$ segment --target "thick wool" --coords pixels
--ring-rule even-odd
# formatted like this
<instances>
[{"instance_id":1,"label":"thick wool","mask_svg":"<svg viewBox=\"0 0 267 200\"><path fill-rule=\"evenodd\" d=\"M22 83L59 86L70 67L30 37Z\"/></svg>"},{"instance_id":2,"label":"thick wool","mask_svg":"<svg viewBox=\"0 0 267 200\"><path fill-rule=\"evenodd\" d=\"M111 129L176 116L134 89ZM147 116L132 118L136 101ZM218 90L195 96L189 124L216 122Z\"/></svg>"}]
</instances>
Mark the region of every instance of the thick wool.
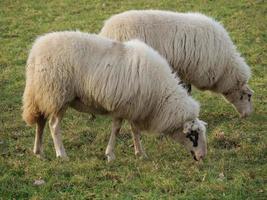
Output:
<instances>
[{"instance_id":1,"label":"thick wool","mask_svg":"<svg viewBox=\"0 0 267 200\"><path fill-rule=\"evenodd\" d=\"M141 130L145 130L159 132L167 132L181 127L185 121L196 119L199 113L199 105L196 101L192 99L182 87L178 85L179 79L172 73L168 64L159 54L142 42L135 40L123 43L110 40L97 35L89 34L78 32L54 32L40 37L35 42L32 48L27 62L26 75L26 85L23 97L23 119L30 125L36 123L38 117L42 115L46 117L59 112L69 106L79 107L78 111L88 112L98 114L106 114L113 117L125 119L134 122Z\"/></svg>"},{"instance_id":2,"label":"thick wool","mask_svg":"<svg viewBox=\"0 0 267 200\"><path fill-rule=\"evenodd\" d=\"M248 81L250 77L250 69L243 59L237 51L227 32L222 25L211 18L198 13L179 13L166 11L148 10L140 11L129 11L113 16L106 21L99 35L120 41L126 41L130 39L137 38L143 41L159 52L162 56L166 58L171 67L178 73L180 78L186 83L192 84L199 89L204 90L209 90L223 94L238 89Z\"/></svg>"}]
</instances>

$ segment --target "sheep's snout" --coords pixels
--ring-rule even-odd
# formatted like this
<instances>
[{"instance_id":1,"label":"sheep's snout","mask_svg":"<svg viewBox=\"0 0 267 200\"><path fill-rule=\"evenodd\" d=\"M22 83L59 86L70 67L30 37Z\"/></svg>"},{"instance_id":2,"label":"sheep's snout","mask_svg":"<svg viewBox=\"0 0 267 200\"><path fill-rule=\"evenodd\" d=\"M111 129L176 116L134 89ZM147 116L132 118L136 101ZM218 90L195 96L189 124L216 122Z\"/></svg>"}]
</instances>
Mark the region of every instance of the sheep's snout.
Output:
<instances>
[{"instance_id":1,"label":"sheep's snout","mask_svg":"<svg viewBox=\"0 0 267 200\"><path fill-rule=\"evenodd\" d=\"M191 151L191 155L192 155L194 160L197 161L203 160L206 155L207 152L204 150L200 150L195 152L193 151Z\"/></svg>"},{"instance_id":2,"label":"sheep's snout","mask_svg":"<svg viewBox=\"0 0 267 200\"><path fill-rule=\"evenodd\" d=\"M195 152L195 157L197 161L199 161L203 159L204 159L204 158L206 155L206 151L205 150L203 151L199 151Z\"/></svg>"},{"instance_id":3,"label":"sheep's snout","mask_svg":"<svg viewBox=\"0 0 267 200\"><path fill-rule=\"evenodd\" d=\"M250 116L253 111L253 109L251 105L250 107L246 109L246 110L241 112L240 115L241 118L245 118L249 116Z\"/></svg>"},{"instance_id":4,"label":"sheep's snout","mask_svg":"<svg viewBox=\"0 0 267 200\"><path fill-rule=\"evenodd\" d=\"M249 116L249 114L244 112L243 111L240 115L241 118L247 118L245 117Z\"/></svg>"}]
</instances>

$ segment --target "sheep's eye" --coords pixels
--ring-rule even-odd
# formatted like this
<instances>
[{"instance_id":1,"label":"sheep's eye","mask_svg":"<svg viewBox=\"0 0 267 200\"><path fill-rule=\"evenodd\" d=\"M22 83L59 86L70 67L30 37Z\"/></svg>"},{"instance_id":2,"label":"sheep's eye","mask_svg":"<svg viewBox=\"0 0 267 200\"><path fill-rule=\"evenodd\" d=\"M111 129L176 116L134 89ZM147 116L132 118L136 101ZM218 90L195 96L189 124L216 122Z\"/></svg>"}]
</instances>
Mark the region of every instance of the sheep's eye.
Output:
<instances>
[{"instance_id":1,"label":"sheep's eye","mask_svg":"<svg viewBox=\"0 0 267 200\"><path fill-rule=\"evenodd\" d=\"M243 100L243 95L241 95L240 100Z\"/></svg>"},{"instance_id":2,"label":"sheep's eye","mask_svg":"<svg viewBox=\"0 0 267 200\"><path fill-rule=\"evenodd\" d=\"M193 143L193 147L197 147L198 145L198 138L199 136L197 131L192 131L186 135L186 138L190 138L188 139Z\"/></svg>"},{"instance_id":3,"label":"sheep's eye","mask_svg":"<svg viewBox=\"0 0 267 200\"><path fill-rule=\"evenodd\" d=\"M251 94L248 94L248 101L250 101L252 96Z\"/></svg>"}]
</instances>

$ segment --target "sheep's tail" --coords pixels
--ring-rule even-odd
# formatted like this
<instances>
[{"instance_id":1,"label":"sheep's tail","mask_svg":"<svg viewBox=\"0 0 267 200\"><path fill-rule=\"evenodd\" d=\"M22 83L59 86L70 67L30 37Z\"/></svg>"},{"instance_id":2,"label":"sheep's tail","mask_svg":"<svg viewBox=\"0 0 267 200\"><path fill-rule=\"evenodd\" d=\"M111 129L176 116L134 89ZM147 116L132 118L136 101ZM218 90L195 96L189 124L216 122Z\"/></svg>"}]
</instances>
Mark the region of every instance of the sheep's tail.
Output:
<instances>
[{"instance_id":1,"label":"sheep's tail","mask_svg":"<svg viewBox=\"0 0 267 200\"><path fill-rule=\"evenodd\" d=\"M27 65L26 72L26 84L23 96L23 104L22 111L23 109L22 116L23 120L29 125L34 125L37 121L41 114L35 101L35 96L34 91L35 93L33 80L34 70L34 66Z\"/></svg>"},{"instance_id":2,"label":"sheep's tail","mask_svg":"<svg viewBox=\"0 0 267 200\"><path fill-rule=\"evenodd\" d=\"M24 92L23 99L23 110L22 117L25 122L29 125L34 125L37 121L39 117L41 114L38 109L34 101L34 97L31 91L27 88L26 87Z\"/></svg>"}]
</instances>

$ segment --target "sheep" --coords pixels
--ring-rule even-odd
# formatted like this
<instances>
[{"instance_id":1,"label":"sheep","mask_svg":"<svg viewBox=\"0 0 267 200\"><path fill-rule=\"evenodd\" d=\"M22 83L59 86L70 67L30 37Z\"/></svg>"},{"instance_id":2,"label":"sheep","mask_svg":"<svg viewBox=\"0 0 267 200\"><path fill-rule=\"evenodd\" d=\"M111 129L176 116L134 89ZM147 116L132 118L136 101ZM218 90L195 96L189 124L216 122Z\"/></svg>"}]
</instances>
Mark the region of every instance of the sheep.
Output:
<instances>
[{"instance_id":1,"label":"sheep","mask_svg":"<svg viewBox=\"0 0 267 200\"><path fill-rule=\"evenodd\" d=\"M106 21L99 35L120 41L125 41L135 38L140 39L160 53L168 62L181 79L183 83L191 88L191 84L201 90L209 90L216 93L222 94L235 108L239 113L242 118L252 114L253 108L251 99L253 92L248 85L248 81L251 75L250 69L236 49L227 32L222 25L211 18L199 13L180 13L167 11L151 10L139 10L141 11L131 10L113 16Z\"/></svg>"},{"instance_id":2,"label":"sheep","mask_svg":"<svg viewBox=\"0 0 267 200\"><path fill-rule=\"evenodd\" d=\"M45 124L49 117L49 125L55 148L57 157L67 158L60 134L60 122L66 110L70 107L82 112L112 116L112 131L106 151L109 162L115 159L114 149L116 136L119 132L123 120L129 121L131 125L136 155L146 155L140 141L141 131L163 133L170 136L185 146L192 154L195 160L200 160L205 156L207 151L205 122L198 119L199 111L199 104L192 97L188 96L186 90L177 84L179 80L172 72L167 62L156 52L141 41L133 40L123 43L115 41L93 34L78 32L67 31L49 33L38 38L31 49L27 62L26 73L26 84L23 96L23 110L22 117L27 124L32 125L36 124L36 133L34 147L34 153L41 157L42 153L42 137Z\"/></svg>"}]
</instances>

